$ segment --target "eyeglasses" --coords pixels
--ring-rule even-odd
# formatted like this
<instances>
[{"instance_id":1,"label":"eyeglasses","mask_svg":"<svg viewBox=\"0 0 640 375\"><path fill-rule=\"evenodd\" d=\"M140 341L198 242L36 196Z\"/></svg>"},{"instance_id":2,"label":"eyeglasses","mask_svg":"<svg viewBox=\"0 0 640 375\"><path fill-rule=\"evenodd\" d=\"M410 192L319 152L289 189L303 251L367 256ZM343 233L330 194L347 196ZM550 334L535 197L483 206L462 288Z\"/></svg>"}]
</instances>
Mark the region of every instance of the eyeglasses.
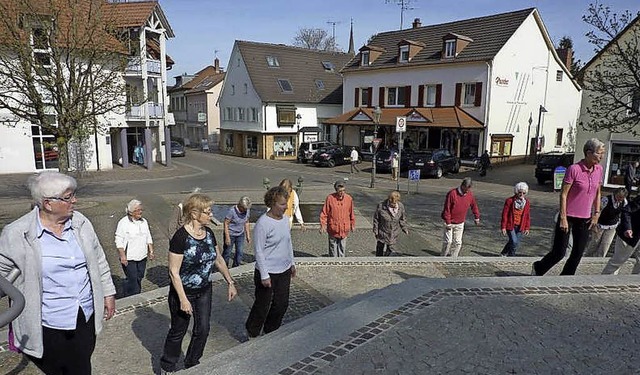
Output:
<instances>
[{"instance_id":1,"label":"eyeglasses","mask_svg":"<svg viewBox=\"0 0 640 375\"><path fill-rule=\"evenodd\" d=\"M44 199L51 200L62 201L67 203L71 202L75 197L76 199L76 194L75 192L65 197L44 197Z\"/></svg>"}]
</instances>

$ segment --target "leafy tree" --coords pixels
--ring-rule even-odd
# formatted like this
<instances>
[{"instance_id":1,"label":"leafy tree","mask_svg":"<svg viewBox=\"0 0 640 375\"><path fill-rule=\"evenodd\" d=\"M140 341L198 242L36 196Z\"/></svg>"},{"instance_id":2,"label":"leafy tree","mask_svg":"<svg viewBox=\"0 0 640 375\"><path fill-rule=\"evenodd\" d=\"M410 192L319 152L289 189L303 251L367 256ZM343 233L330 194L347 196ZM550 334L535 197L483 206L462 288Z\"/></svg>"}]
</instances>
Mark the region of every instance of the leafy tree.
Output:
<instances>
[{"instance_id":1,"label":"leafy tree","mask_svg":"<svg viewBox=\"0 0 640 375\"><path fill-rule=\"evenodd\" d=\"M300 28L293 40L295 46L316 50L327 51L339 51L338 47L333 37L329 35L326 30L318 28Z\"/></svg>"},{"instance_id":2,"label":"leafy tree","mask_svg":"<svg viewBox=\"0 0 640 375\"><path fill-rule=\"evenodd\" d=\"M0 93L0 110L7 110L19 119L39 125L45 130L55 135L59 153L59 169L66 172L69 168L70 145L82 146L92 134L106 131L106 127L98 121L109 113L125 111L125 84L122 73L126 66L126 49L119 37L113 16L112 5L102 0L0 0Z\"/></svg>"},{"instance_id":3,"label":"leafy tree","mask_svg":"<svg viewBox=\"0 0 640 375\"><path fill-rule=\"evenodd\" d=\"M575 54L571 57L571 63L569 67L568 67L571 73L574 77L578 74L583 64L581 60L577 60L574 58ZM557 49L569 49L573 50L573 42L570 36L563 36L560 40L558 44Z\"/></svg>"},{"instance_id":4,"label":"leafy tree","mask_svg":"<svg viewBox=\"0 0 640 375\"><path fill-rule=\"evenodd\" d=\"M633 15L629 10L619 14L612 12L610 8L596 3L589 6L587 13L582 19L593 28L587 35L589 42L595 46L596 57L580 71L582 84L585 91L585 100L588 100L587 113L590 119L589 123L581 124L586 130L596 131L607 130L617 133L628 132L637 136L640 123L640 58L640 15Z\"/></svg>"}]
</instances>

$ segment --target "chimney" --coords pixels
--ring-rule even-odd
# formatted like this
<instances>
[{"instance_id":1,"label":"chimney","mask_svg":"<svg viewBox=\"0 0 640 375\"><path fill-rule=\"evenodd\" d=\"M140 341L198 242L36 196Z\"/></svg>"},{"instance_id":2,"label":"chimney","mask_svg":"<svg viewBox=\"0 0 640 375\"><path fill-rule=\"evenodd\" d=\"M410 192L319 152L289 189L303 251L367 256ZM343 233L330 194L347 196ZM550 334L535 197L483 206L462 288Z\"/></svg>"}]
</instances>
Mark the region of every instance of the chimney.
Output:
<instances>
[{"instance_id":1,"label":"chimney","mask_svg":"<svg viewBox=\"0 0 640 375\"><path fill-rule=\"evenodd\" d=\"M413 29L421 27L421 23L420 18L415 18L412 24Z\"/></svg>"},{"instance_id":2,"label":"chimney","mask_svg":"<svg viewBox=\"0 0 640 375\"><path fill-rule=\"evenodd\" d=\"M220 69L219 60L217 57L214 60L214 67L215 73L220 73Z\"/></svg>"},{"instance_id":3,"label":"chimney","mask_svg":"<svg viewBox=\"0 0 640 375\"><path fill-rule=\"evenodd\" d=\"M556 49L556 51L561 61L567 68L567 69L571 69L573 58L573 53L572 48L558 48L560 49Z\"/></svg>"}]
</instances>

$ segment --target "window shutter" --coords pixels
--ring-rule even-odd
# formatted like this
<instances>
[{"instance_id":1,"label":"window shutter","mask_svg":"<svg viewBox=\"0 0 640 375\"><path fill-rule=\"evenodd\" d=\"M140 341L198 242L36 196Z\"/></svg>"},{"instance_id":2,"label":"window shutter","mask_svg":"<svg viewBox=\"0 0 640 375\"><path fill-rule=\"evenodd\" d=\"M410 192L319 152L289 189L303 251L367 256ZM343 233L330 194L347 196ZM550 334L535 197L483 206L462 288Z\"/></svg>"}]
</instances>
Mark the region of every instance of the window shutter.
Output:
<instances>
[{"instance_id":1,"label":"window shutter","mask_svg":"<svg viewBox=\"0 0 640 375\"><path fill-rule=\"evenodd\" d=\"M369 87L368 90L368 105L370 108L374 107L372 100L372 97L373 87Z\"/></svg>"},{"instance_id":2,"label":"window shutter","mask_svg":"<svg viewBox=\"0 0 640 375\"><path fill-rule=\"evenodd\" d=\"M455 94L455 106L460 106L461 102L462 83L456 83Z\"/></svg>"},{"instance_id":3,"label":"window shutter","mask_svg":"<svg viewBox=\"0 0 640 375\"><path fill-rule=\"evenodd\" d=\"M441 106L442 90L442 84L437 84L436 87L435 107L439 107Z\"/></svg>"},{"instance_id":4,"label":"window shutter","mask_svg":"<svg viewBox=\"0 0 640 375\"><path fill-rule=\"evenodd\" d=\"M359 107L360 103L359 104L359 99L360 89L359 88L355 88L354 99L354 107Z\"/></svg>"},{"instance_id":5,"label":"window shutter","mask_svg":"<svg viewBox=\"0 0 640 375\"><path fill-rule=\"evenodd\" d=\"M379 90L379 106L380 108L384 108L385 100L385 87L380 87Z\"/></svg>"},{"instance_id":6,"label":"window shutter","mask_svg":"<svg viewBox=\"0 0 640 375\"><path fill-rule=\"evenodd\" d=\"M482 89L482 82L476 82L475 93L474 106L478 107L479 106L481 105Z\"/></svg>"},{"instance_id":7,"label":"window shutter","mask_svg":"<svg viewBox=\"0 0 640 375\"><path fill-rule=\"evenodd\" d=\"M405 107L407 108L411 107L411 86L409 85L407 86L405 86Z\"/></svg>"},{"instance_id":8,"label":"window shutter","mask_svg":"<svg viewBox=\"0 0 640 375\"><path fill-rule=\"evenodd\" d=\"M424 85L419 85L418 90L418 100L417 107L423 107L424 105Z\"/></svg>"}]
</instances>

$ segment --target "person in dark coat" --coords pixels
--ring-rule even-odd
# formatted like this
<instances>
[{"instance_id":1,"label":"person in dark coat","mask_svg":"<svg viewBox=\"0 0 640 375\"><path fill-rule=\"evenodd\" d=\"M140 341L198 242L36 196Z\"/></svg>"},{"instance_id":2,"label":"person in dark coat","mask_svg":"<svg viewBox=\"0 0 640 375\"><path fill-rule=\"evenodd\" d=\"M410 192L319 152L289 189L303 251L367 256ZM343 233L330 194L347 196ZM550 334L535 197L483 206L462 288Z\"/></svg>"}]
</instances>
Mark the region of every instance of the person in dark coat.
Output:
<instances>
[{"instance_id":1,"label":"person in dark coat","mask_svg":"<svg viewBox=\"0 0 640 375\"><path fill-rule=\"evenodd\" d=\"M489 154L488 150L485 150L483 154L481 155L480 160L480 176L485 176L487 172L487 169L490 167L491 163Z\"/></svg>"},{"instance_id":2,"label":"person in dark coat","mask_svg":"<svg viewBox=\"0 0 640 375\"><path fill-rule=\"evenodd\" d=\"M394 191L389 194L388 199L379 203L373 217L373 232L377 240L376 251L376 256L388 256L395 253L395 246L401 230L408 235L408 230L404 205L400 201L400 192Z\"/></svg>"},{"instance_id":3,"label":"person in dark coat","mask_svg":"<svg viewBox=\"0 0 640 375\"><path fill-rule=\"evenodd\" d=\"M622 211L621 221L616 230L618 238L616 242L614 253L607 264L603 269L602 274L617 274L621 266L633 255L636 261L631 274L640 274L640 256L637 250L640 239L640 196L629 203L626 209Z\"/></svg>"},{"instance_id":4,"label":"person in dark coat","mask_svg":"<svg viewBox=\"0 0 640 375\"><path fill-rule=\"evenodd\" d=\"M630 161L624 170L624 183L630 197L632 191L633 186L637 185L638 181L637 174L637 169L640 164L640 162L636 161Z\"/></svg>"},{"instance_id":5,"label":"person in dark coat","mask_svg":"<svg viewBox=\"0 0 640 375\"><path fill-rule=\"evenodd\" d=\"M584 255L589 256L606 257L611 244L616 234L616 229L620 221L621 214L628 204L627 197L628 191L624 188L619 188L612 194L608 196L602 197L601 202L602 211L598 219L597 225L593 227L590 233L587 247Z\"/></svg>"}]
</instances>

